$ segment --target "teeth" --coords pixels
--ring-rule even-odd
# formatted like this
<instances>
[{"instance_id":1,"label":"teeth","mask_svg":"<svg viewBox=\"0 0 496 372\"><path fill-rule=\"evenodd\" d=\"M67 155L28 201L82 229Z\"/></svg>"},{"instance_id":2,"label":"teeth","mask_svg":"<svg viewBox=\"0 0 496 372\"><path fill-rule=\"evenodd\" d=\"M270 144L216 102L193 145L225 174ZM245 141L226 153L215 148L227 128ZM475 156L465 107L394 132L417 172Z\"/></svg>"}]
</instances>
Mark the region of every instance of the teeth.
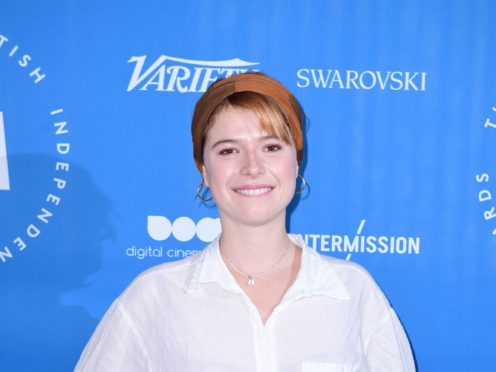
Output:
<instances>
[{"instance_id":1,"label":"teeth","mask_svg":"<svg viewBox=\"0 0 496 372\"><path fill-rule=\"evenodd\" d=\"M236 192L241 193L239 194L250 196L257 196L270 191L273 188L269 187L265 187L267 188L253 189L237 189Z\"/></svg>"}]
</instances>

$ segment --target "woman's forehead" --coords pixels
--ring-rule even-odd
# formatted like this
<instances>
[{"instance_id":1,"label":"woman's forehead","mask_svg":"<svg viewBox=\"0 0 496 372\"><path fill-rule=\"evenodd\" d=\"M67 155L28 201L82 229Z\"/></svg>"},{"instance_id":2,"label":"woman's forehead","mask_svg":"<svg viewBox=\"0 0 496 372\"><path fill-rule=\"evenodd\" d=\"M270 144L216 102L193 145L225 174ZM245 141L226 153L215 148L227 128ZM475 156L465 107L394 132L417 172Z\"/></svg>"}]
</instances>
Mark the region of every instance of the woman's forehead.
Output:
<instances>
[{"instance_id":1,"label":"woman's forehead","mask_svg":"<svg viewBox=\"0 0 496 372\"><path fill-rule=\"evenodd\" d=\"M268 133L262 127L259 118L253 110L242 108L232 107L228 107L217 113L208 132L207 138L228 135L235 137L237 136L249 134L254 136L263 137L271 136L272 134Z\"/></svg>"}]
</instances>

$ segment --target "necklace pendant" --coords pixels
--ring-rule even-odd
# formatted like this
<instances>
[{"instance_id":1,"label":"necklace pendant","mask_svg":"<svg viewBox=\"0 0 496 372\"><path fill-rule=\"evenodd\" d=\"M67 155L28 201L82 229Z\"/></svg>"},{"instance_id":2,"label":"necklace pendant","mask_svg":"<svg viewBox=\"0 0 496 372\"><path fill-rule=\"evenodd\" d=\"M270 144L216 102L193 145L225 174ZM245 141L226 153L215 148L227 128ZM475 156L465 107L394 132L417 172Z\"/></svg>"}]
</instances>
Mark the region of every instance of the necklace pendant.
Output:
<instances>
[{"instance_id":1,"label":"necklace pendant","mask_svg":"<svg viewBox=\"0 0 496 372\"><path fill-rule=\"evenodd\" d=\"M251 287L255 285L255 280L250 276L248 276L248 283L247 281L248 286L252 286Z\"/></svg>"}]
</instances>

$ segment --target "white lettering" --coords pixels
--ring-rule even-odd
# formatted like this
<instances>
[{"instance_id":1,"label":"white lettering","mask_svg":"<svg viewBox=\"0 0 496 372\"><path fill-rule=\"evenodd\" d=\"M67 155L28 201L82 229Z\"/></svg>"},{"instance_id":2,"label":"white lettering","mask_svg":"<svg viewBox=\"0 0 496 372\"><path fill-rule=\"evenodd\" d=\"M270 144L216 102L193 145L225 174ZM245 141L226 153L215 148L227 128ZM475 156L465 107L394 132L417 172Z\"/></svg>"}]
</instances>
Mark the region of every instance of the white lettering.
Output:
<instances>
[{"instance_id":1,"label":"white lettering","mask_svg":"<svg viewBox=\"0 0 496 372\"><path fill-rule=\"evenodd\" d=\"M41 68L39 67L38 67L29 74L29 76L36 76L36 78L34 82L37 84L38 83L46 77L46 75L40 73Z\"/></svg>"},{"instance_id":2,"label":"white lettering","mask_svg":"<svg viewBox=\"0 0 496 372\"><path fill-rule=\"evenodd\" d=\"M62 155L68 154L70 150L70 144L68 143L58 143L56 147L57 147L57 152Z\"/></svg>"},{"instance_id":3,"label":"white lettering","mask_svg":"<svg viewBox=\"0 0 496 372\"><path fill-rule=\"evenodd\" d=\"M416 237L372 236L360 235L365 221L363 219L358 229L357 235L353 236L343 235L331 235L303 234L299 235L310 248L319 248L320 252L347 253L350 255L354 253L362 253L401 254L420 254L420 238Z\"/></svg>"},{"instance_id":4,"label":"white lettering","mask_svg":"<svg viewBox=\"0 0 496 372\"><path fill-rule=\"evenodd\" d=\"M307 75L308 75L309 70L307 69L301 69L297 71L297 76L299 79L304 81L305 82L297 81L297 86L300 88L307 88L310 84L310 80Z\"/></svg>"},{"instance_id":5,"label":"white lettering","mask_svg":"<svg viewBox=\"0 0 496 372\"><path fill-rule=\"evenodd\" d=\"M28 66L30 60L32 59L30 55L23 55L18 61L19 66L22 67L27 67L27 64Z\"/></svg>"},{"instance_id":6,"label":"white lettering","mask_svg":"<svg viewBox=\"0 0 496 372\"><path fill-rule=\"evenodd\" d=\"M66 180L65 180L58 178L54 178L53 180L56 184L58 189L64 189L66 185Z\"/></svg>"},{"instance_id":7,"label":"white lettering","mask_svg":"<svg viewBox=\"0 0 496 372\"><path fill-rule=\"evenodd\" d=\"M394 87L392 83L390 86L390 89L395 91L403 89L403 86L402 73L398 71L394 71L396 72L391 73L391 81L397 84Z\"/></svg>"},{"instance_id":8,"label":"white lettering","mask_svg":"<svg viewBox=\"0 0 496 372\"><path fill-rule=\"evenodd\" d=\"M337 82L339 86L340 89L343 89L344 87L340 73L338 70L335 70L329 87L332 88L334 87L334 83Z\"/></svg>"},{"instance_id":9,"label":"white lettering","mask_svg":"<svg viewBox=\"0 0 496 372\"><path fill-rule=\"evenodd\" d=\"M9 53L9 55L8 53L9 57L13 57L17 51L19 47L18 45L15 45Z\"/></svg>"},{"instance_id":10,"label":"white lettering","mask_svg":"<svg viewBox=\"0 0 496 372\"><path fill-rule=\"evenodd\" d=\"M4 37L6 36L0 35L0 47L2 47L4 43L8 41L8 38Z\"/></svg>"},{"instance_id":11,"label":"white lettering","mask_svg":"<svg viewBox=\"0 0 496 372\"><path fill-rule=\"evenodd\" d=\"M489 177L488 173L484 173L480 175L478 173L476 176L476 181L479 183L485 182L489 182Z\"/></svg>"},{"instance_id":12,"label":"white lettering","mask_svg":"<svg viewBox=\"0 0 496 372\"><path fill-rule=\"evenodd\" d=\"M426 80L427 74L426 72L422 72L421 75L421 86L420 90L423 91L427 90L426 89Z\"/></svg>"},{"instance_id":13,"label":"white lettering","mask_svg":"<svg viewBox=\"0 0 496 372\"><path fill-rule=\"evenodd\" d=\"M490 210L486 211L485 210L483 214L486 221L493 218L496 217L496 213L495 207L492 207Z\"/></svg>"},{"instance_id":14,"label":"white lettering","mask_svg":"<svg viewBox=\"0 0 496 372\"><path fill-rule=\"evenodd\" d=\"M187 81L190 77L191 73L189 69L183 66L172 66L167 69L167 73L170 74L170 78L168 86L166 91L174 91L174 86L177 87L177 92L184 93L188 91L188 87L183 86L181 83L183 81ZM180 71L183 73L180 75Z\"/></svg>"},{"instance_id":15,"label":"white lettering","mask_svg":"<svg viewBox=\"0 0 496 372\"><path fill-rule=\"evenodd\" d=\"M379 84L382 90L384 90L386 87L390 77L391 73L389 70L386 75L385 79L384 81L382 75L380 71L376 71L376 74L379 81Z\"/></svg>"},{"instance_id":16,"label":"white lettering","mask_svg":"<svg viewBox=\"0 0 496 372\"><path fill-rule=\"evenodd\" d=\"M8 163L6 145L5 129L4 128L3 112L0 111L0 190L10 190L10 183L9 176Z\"/></svg>"},{"instance_id":17,"label":"white lettering","mask_svg":"<svg viewBox=\"0 0 496 372\"><path fill-rule=\"evenodd\" d=\"M44 208L41 208L41 214L37 215L37 218L41 221L45 223L49 223L48 218L52 217L53 215L52 213ZM51 195L50 193L49 197ZM48 197L47 200L48 202Z\"/></svg>"},{"instance_id":18,"label":"white lettering","mask_svg":"<svg viewBox=\"0 0 496 372\"><path fill-rule=\"evenodd\" d=\"M352 83L354 87L354 89L360 89L356 82L355 81L358 77L358 72L356 71L348 70L346 76L346 89L351 89L350 87L350 83ZM353 75L353 77L350 76Z\"/></svg>"},{"instance_id":19,"label":"white lettering","mask_svg":"<svg viewBox=\"0 0 496 372\"><path fill-rule=\"evenodd\" d=\"M56 162L55 170L60 170L69 171L69 163L61 162Z\"/></svg>"},{"instance_id":20,"label":"white lettering","mask_svg":"<svg viewBox=\"0 0 496 372\"><path fill-rule=\"evenodd\" d=\"M163 91L164 89L165 73L165 66L160 66L157 70L151 77L146 84L142 85L144 86L139 89L145 91L146 91L149 85L156 86L156 91Z\"/></svg>"},{"instance_id":21,"label":"white lettering","mask_svg":"<svg viewBox=\"0 0 496 372\"><path fill-rule=\"evenodd\" d=\"M479 197L479 201L482 202L486 201L490 201L492 198L491 194L489 190L481 190L478 195Z\"/></svg>"},{"instance_id":22,"label":"white lettering","mask_svg":"<svg viewBox=\"0 0 496 372\"><path fill-rule=\"evenodd\" d=\"M363 89L368 90L369 90L375 87L376 83L376 75L371 71L365 71L360 75L359 82L360 80L360 85ZM370 76L371 81L369 85L367 86L364 81L364 76L366 76L366 75Z\"/></svg>"},{"instance_id":23,"label":"white lettering","mask_svg":"<svg viewBox=\"0 0 496 372\"><path fill-rule=\"evenodd\" d=\"M58 197L52 194L49 194L46 199L47 202L50 202L58 206L61 200L60 197Z\"/></svg>"},{"instance_id":24,"label":"white lettering","mask_svg":"<svg viewBox=\"0 0 496 372\"><path fill-rule=\"evenodd\" d=\"M426 90L427 72L413 72L391 71L386 72L367 70L363 71L347 70L342 73L341 71L328 69L299 69L296 74L297 76L297 86L300 88L308 88L311 84L316 88L369 90L373 89L390 90L396 91L401 90L410 91L408 90L422 91ZM488 125L493 123L488 122Z\"/></svg>"},{"instance_id":25,"label":"white lettering","mask_svg":"<svg viewBox=\"0 0 496 372\"><path fill-rule=\"evenodd\" d=\"M0 260L4 263L6 262L6 258L12 258L13 256L9 248L10 247L5 246L3 250L0 250ZM0 45L1 47L1 43Z\"/></svg>"},{"instance_id":26,"label":"white lettering","mask_svg":"<svg viewBox=\"0 0 496 372\"><path fill-rule=\"evenodd\" d=\"M20 251L23 251L27 246L23 240L19 237L16 237L18 238L14 239L13 243L16 244Z\"/></svg>"},{"instance_id":27,"label":"white lettering","mask_svg":"<svg viewBox=\"0 0 496 372\"><path fill-rule=\"evenodd\" d=\"M492 123L490 119L488 118L487 118L484 124L485 129L486 128L490 127L492 128L496 128L496 123Z\"/></svg>"},{"instance_id":28,"label":"white lettering","mask_svg":"<svg viewBox=\"0 0 496 372\"><path fill-rule=\"evenodd\" d=\"M234 74L249 71L242 68L259 64L238 59L234 59L222 61L198 61L178 58L162 55L145 70L144 67L147 56L134 56L129 59L127 63L136 63L126 91L130 91L143 84L139 90L147 90L150 86L154 87L156 91L177 91L181 93L194 92L202 92L206 90L210 84L221 77L226 78ZM174 62L166 67L166 61ZM202 67L191 67L196 65ZM169 81L165 82L168 76Z\"/></svg>"},{"instance_id":29,"label":"white lettering","mask_svg":"<svg viewBox=\"0 0 496 372\"><path fill-rule=\"evenodd\" d=\"M31 224L30 224L27 229L26 231L28 236L32 238L35 238L39 236L41 232L35 225Z\"/></svg>"},{"instance_id":30,"label":"white lettering","mask_svg":"<svg viewBox=\"0 0 496 372\"><path fill-rule=\"evenodd\" d=\"M322 69L314 70L312 68L311 73L313 79L314 85L317 88L321 87L324 88L328 86L328 83L332 70L327 70L327 74L324 78L323 71ZM318 72L318 76L316 76L316 71Z\"/></svg>"},{"instance_id":31,"label":"white lettering","mask_svg":"<svg viewBox=\"0 0 496 372\"><path fill-rule=\"evenodd\" d=\"M409 90L409 88L410 84L413 88L413 90L418 90L418 88L415 84L413 80L414 78L418 76L418 72L416 72L412 75L410 77L410 72L406 72L405 77L405 90Z\"/></svg>"},{"instance_id":32,"label":"white lettering","mask_svg":"<svg viewBox=\"0 0 496 372\"><path fill-rule=\"evenodd\" d=\"M62 122L54 123L54 125L57 129L56 131L56 135L66 134L69 132L68 129L65 128L67 124L67 122L66 121Z\"/></svg>"}]
</instances>

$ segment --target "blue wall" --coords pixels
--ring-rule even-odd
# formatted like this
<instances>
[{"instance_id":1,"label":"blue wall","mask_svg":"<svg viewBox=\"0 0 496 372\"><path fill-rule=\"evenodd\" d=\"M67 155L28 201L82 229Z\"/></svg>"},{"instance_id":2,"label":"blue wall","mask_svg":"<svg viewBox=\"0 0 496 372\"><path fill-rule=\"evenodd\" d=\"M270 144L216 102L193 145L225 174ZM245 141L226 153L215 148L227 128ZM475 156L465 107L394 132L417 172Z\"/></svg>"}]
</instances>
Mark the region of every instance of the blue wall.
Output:
<instances>
[{"instance_id":1,"label":"blue wall","mask_svg":"<svg viewBox=\"0 0 496 372\"><path fill-rule=\"evenodd\" d=\"M355 261L369 269L384 290L408 331L420 371L488 371L496 364L494 351L496 274L496 57L493 38L496 3L489 1L245 1L53 1L45 2L19 0L1 4L0 17L0 367L1 371L66 371L72 368L97 323L111 302L139 272L153 265L183 257L203 247L218 231L217 209L200 205L193 197L200 179L193 162L189 126L194 103L213 79L246 70L259 70L274 76L291 89L304 107L308 120L304 175L311 187L293 206L288 227L321 253Z\"/></svg>"}]
</instances>

